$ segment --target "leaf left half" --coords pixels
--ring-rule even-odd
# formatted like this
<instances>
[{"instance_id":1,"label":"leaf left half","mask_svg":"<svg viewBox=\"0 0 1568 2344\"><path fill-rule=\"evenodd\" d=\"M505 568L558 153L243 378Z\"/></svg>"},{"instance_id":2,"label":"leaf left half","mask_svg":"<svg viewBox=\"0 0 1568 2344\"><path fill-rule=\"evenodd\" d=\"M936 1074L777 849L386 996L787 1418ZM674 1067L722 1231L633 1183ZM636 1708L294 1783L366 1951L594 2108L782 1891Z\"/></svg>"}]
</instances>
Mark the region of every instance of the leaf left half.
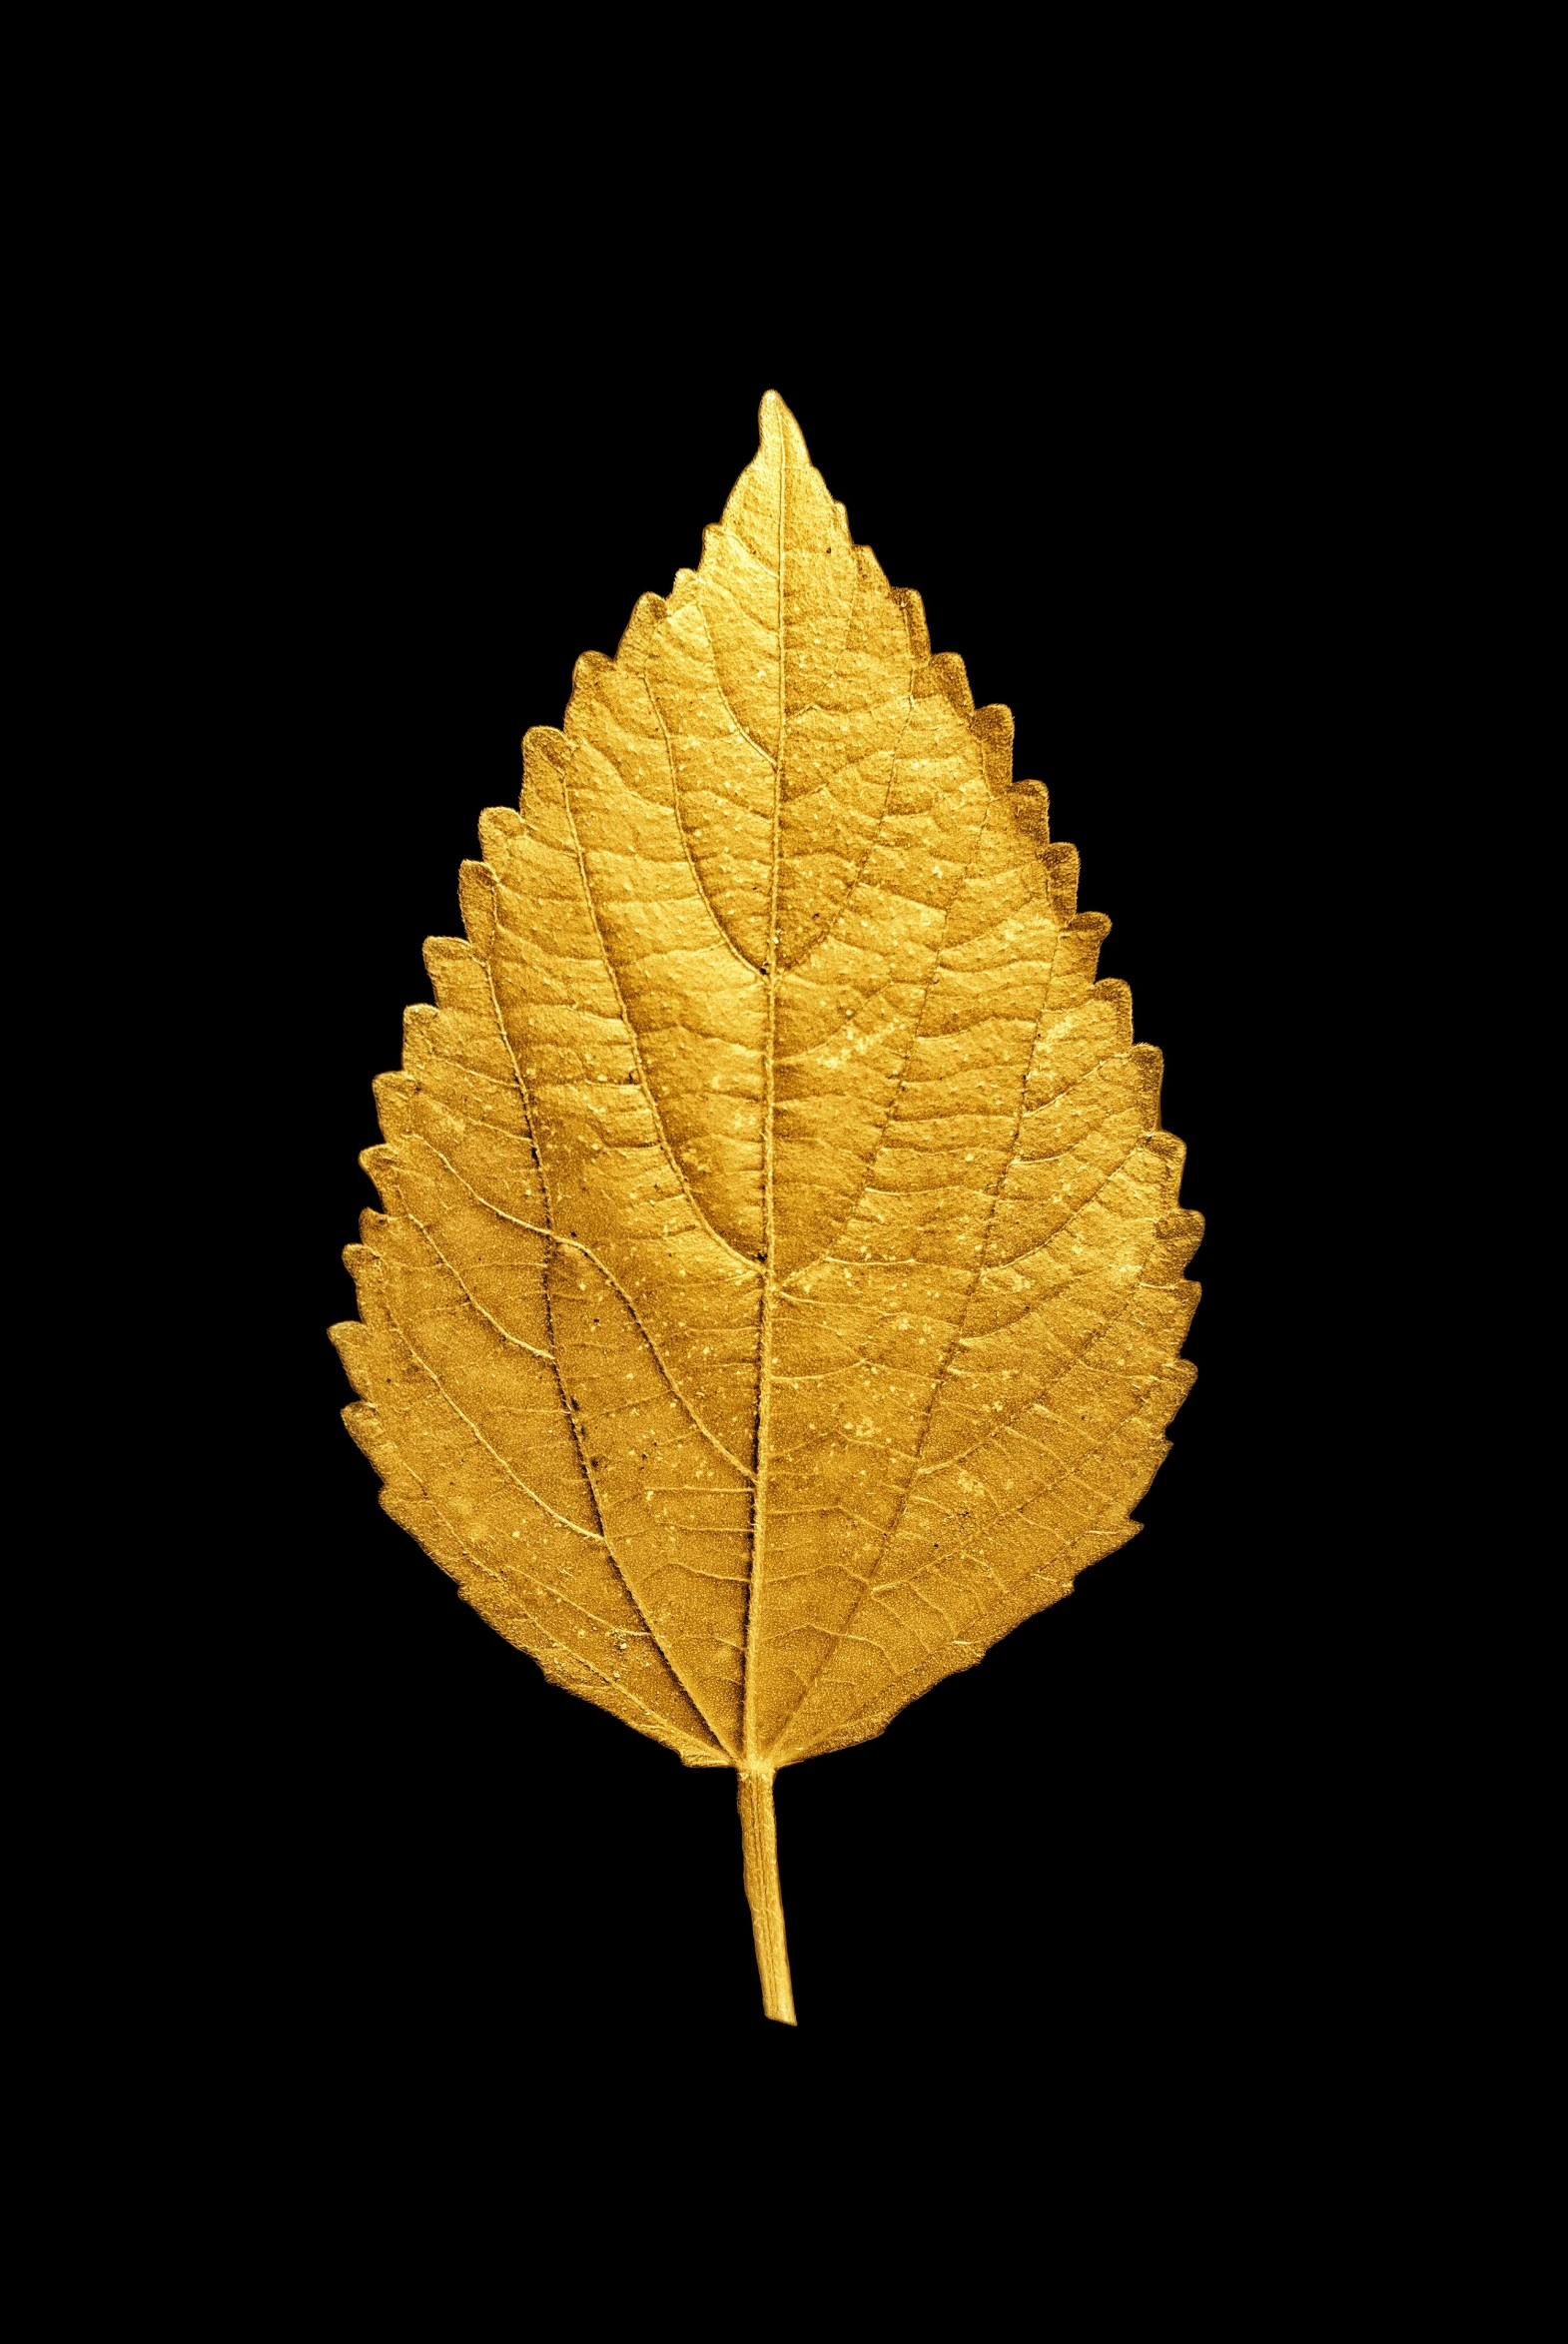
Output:
<instances>
[{"instance_id":1,"label":"leaf left half","mask_svg":"<svg viewBox=\"0 0 1568 2344\"><path fill-rule=\"evenodd\" d=\"M553 1681L701 1766L733 1765L743 1630L743 1561L700 1592L708 1632L693 1640L687 1552L673 1603L659 1552L637 1553L635 1509L656 1480L689 1477L725 1552L744 1555L752 1503L744 1461L723 1456L683 1402L637 1303L653 1269L682 1287L682 1318L703 1332L703 1287L742 1350L756 1311L756 1275L694 1223L656 1133L636 1131L647 1111L630 1063L629 1039L595 958L595 927L581 899L580 859L548 821L560 798L551 735L529 739L522 815L495 809L481 825L486 861L461 872L466 939L431 939L425 954L436 1002L406 1012L402 1070L375 1086L385 1143L363 1157L386 1209L363 1214L361 1243L347 1249L362 1317L330 1330L358 1395L345 1421L383 1479L382 1506L456 1582L465 1600ZM641 1173L641 1216L606 1245L590 1180L606 1117L619 1120L617 1166ZM571 1226L553 1226L535 1115L545 1119L542 1147L557 1160L557 1204L568 1198ZM495 987L496 909L510 911L502 958L510 1015L503 1015ZM618 1564L605 1537L605 1507L633 1521ZM519 1047L531 1053L536 1086L523 1083Z\"/></svg>"}]
</instances>

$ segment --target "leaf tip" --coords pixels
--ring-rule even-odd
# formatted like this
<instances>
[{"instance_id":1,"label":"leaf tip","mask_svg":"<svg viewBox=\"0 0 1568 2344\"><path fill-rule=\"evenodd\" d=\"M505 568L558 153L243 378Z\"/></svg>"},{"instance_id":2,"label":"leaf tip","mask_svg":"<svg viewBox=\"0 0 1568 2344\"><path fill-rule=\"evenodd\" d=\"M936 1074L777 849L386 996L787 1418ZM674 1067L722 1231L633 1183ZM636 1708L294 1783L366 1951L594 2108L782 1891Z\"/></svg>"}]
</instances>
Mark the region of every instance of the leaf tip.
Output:
<instances>
[{"instance_id":1,"label":"leaf tip","mask_svg":"<svg viewBox=\"0 0 1568 2344\"><path fill-rule=\"evenodd\" d=\"M773 438L781 438L791 454L804 461L809 461L809 454L798 422L791 410L777 391L770 389L764 392L758 410L759 445L765 448Z\"/></svg>"}]
</instances>

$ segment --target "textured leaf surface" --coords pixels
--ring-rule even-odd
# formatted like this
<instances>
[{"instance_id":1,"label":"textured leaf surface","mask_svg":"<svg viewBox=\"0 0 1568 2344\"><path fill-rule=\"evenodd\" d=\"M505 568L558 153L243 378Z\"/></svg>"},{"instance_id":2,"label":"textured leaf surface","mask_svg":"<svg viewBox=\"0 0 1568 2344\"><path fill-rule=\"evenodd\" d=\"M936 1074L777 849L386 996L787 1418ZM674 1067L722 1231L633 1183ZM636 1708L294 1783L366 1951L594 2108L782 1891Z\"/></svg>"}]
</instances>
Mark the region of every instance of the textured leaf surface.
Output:
<instances>
[{"instance_id":1,"label":"textured leaf surface","mask_svg":"<svg viewBox=\"0 0 1568 2344\"><path fill-rule=\"evenodd\" d=\"M385 1145L366 1157L385 1203L350 1251L362 1320L333 1330L360 1398L347 1421L384 1478L384 1502L494 1626L554 1679L699 1764L771 1770L876 1735L902 1706L1069 1590L1078 1571L1125 1542L1192 1373L1177 1358L1197 1290L1181 1276L1201 1223L1176 1205L1182 1148L1159 1127L1160 1053L1134 1042L1128 988L1095 978L1106 919L1076 911L1076 852L1049 841L1045 790L1012 780L1009 711L974 707L960 660L931 654L919 597L891 587L830 496L786 407L767 396L758 453L669 597L641 600L615 657L580 660L563 729L527 735L520 811L489 810L459 885L465 937L425 947L436 1003L408 1011L402 1070L377 1086Z\"/></svg>"}]
</instances>

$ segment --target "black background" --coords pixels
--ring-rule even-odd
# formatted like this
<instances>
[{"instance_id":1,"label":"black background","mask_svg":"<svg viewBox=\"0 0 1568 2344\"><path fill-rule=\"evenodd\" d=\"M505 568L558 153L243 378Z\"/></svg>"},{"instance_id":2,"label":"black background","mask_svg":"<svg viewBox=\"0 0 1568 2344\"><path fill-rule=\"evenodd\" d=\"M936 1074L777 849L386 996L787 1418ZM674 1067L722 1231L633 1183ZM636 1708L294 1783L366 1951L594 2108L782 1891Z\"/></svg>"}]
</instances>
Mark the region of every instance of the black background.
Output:
<instances>
[{"instance_id":1,"label":"black background","mask_svg":"<svg viewBox=\"0 0 1568 2344\"><path fill-rule=\"evenodd\" d=\"M243 1715L249 1794L225 1826L238 1893L231 1944L257 1969L256 2022L389 2081L418 2070L490 2079L548 2057L596 2089L634 2055L713 2075L715 2123L736 2061L799 2077L908 2066L1174 2059L1198 2075L1296 2038L1301 1962L1334 1961L1321 1911L1321 1786L1339 1700L1313 1623L1326 1574L1322 1499L1298 1422L1319 1335L1311 1198L1323 1175L1300 1124L1338 941L1317 842L1358 771L1346 717L1368 641L1343 542L1347 386L1284 315L1232 285L1095 315L884 325L858 343L743 327L648 341L606 293L543 322L526 288L471 305L383 289L316 293L281 342L252 351L254 402L220 468L254 557L233 655L249 696L238 749L262 1040L245 1088L247 1200L234 1246L240 1351L260 1365L243 1434L248 1494L221 1500L244 1613L211 1685ZM374 1194L356 1157L376 1140L371 1079L398 1063L403 1005L428 998L420 942L458 929L454 883L483 805L516 801L521 732L561 719L577 654L614 648L639 591L667 591L754 448L757 398L771 386L790 403L855 535L925 600L934 647L962 653L977 701L1005 700L1017 719L1016 771L1048 782L1054 834L1082 850L1081 904L1114 920L1100 969L1132 982L1137 1033L1167 1053L1163 1119L1190 1148L1182 1200L1207 1216L1190 1356L1200 1371L1131 1544L1087 1573L1074 1595L906 1711L880 1740L788 1772L777 1787L798 2032L761 2019L732 1790L545 1683L378 1508L376 1478L338 1420L349 1393L324 1330L354 1307L340 1253Z\"/></svg>"}]
</instances>

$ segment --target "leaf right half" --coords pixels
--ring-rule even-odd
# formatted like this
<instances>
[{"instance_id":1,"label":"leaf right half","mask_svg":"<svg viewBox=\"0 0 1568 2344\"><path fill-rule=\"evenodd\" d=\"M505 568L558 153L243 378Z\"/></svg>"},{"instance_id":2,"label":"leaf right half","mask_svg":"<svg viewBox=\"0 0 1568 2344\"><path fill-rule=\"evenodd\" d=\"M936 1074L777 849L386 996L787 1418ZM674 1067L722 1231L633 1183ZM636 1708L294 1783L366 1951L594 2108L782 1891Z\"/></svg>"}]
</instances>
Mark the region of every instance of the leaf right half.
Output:
<instances>
[{"instance_id":1,"label":"leaf right half","mask_svg":"<svg viewBox=\"0 0 1568 2344\"><path fill-rule=\"evenodd\" d=\"M961 658L932 652L919 595L890 587L812 467L792 416L765 401L759 458L726 509L725 532L767 559L776 526L782 611L774 937L751 944L774 995L762 1185L773 1277L763 1295L759 1477L746 1700L755 1755L777 1768L878 1735L901 1708L1070 1590L1078 1573L1138 1533L1130 1514L1170 1447L1163 1434L1196 1374L1178 1356L1199 1292L1182 1274L1203 1222L1177 1203L1184 1147L1160 1127L1161 1052L1134 1039L1130 988L1095 974L1109 919L1077 910L1078 852L1050 839L1046 788L1013 780L1011 711L975 707Z\"/></svg>"}]
</instances>

